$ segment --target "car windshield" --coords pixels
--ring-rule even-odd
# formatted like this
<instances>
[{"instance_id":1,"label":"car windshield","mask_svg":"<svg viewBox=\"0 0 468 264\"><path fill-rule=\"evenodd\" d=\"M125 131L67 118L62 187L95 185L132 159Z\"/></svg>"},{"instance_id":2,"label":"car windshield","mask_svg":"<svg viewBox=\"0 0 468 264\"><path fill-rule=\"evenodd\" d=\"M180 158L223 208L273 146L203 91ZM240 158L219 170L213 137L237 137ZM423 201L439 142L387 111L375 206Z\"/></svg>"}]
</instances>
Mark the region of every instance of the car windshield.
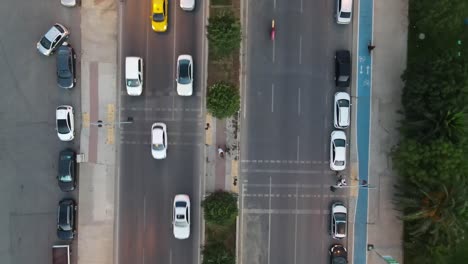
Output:
<instances>
[{"instance_id":1,"label":"car windshield","mask_svg":"<svg viewBox=\"0 0 468 264\"><path fill-rule=\"evenodd\" d=\"M127 86L130 87L136 87L140 86L140 81L137 79L127 79Z\"/></svg>"},{"instance_id":2,"label":"car windshield","mask_svg":"<svg viewBox=\"0 0 468 264\"><path fill-rule=\"evenodd\" d=\"M350 18L351 16L351 12L341 12L341 17L344 18Z\"/></svg>"},{"instance_id":3,"label":"car windshield","mask_svg":"<svg viewBox=\"0 0 468 264\"><path fill-rule=\"evenodd\" d=\"M179 66L179 83L184 84L189 84L190 82L190 65L188 60L181 60Z\"/></svg>"},{"instance_id":4,"label":"car windshield","mask_svg":"<svg viewBox=\"0 0 468 264\"><path fill-rule=\"evenodd\" d=\"M153 149L159 151L164 150L164 145L162 144L153 144L152 147L153 145Z\"/></svg>"},{"instance_id":5,"label":"car windshield","mask_svg":"<svg viewBox=\"0 0 468 264\"><path fill-rule=\"evenodd\" d=\"M345 147L346 142L345 141L344 139L335 139L334 141L335 147Z\"/></svg>"},{"instance_id":6,"label":"car windshield","mask_svg":"<svg viewBox=\"0 0 468 264\"><path fill-rule=\"evenodd\" d=\"M344 99L340 99L342 100L338 100L338 106L341 107L349 107L349 101Z\"/></svg>"},{"instance_id":7,"label":"car windshield","mask_svg":"<svg viewBox=\"0 0 468 264\"><path fill-rule=\"evenodd\" d=\"M344 235L346 234L346 222L337 222L337 234Z\"/></svg>"},{"instance_id":8,"label":"car windshield","mask_svg":"<svg viewBox=\"0 0 468 264\"><path fill-rule=\"evenodd\" d=\"M57 125L58 133L62 134L66 134L70 132L70 130L67 124L67 121L64 119L58 119L57 121Z\"/></svg>"},{"instance_id":9,"label":"car windshield","mask_svg":"<svg viewBox=\"0 0 468 264\"><path fill-rule=\"evenodd\" d=\"M44 48L49 49L50 49L51 45L51 42L44 36L40 41L40 43Z\"/></svg>"},{"instance_id":10,"label":"car windshield","mask_svg":"<svg viewBox=\"0 0 468 264\"><path fill-rule=\"evenodd\" d=\"M343 257L333 257L332 262L332 264L347 264L347 262L345 258Z\"/></svg>"},{"instance_id":11,"label":"car windshield","mask_svg":"<svg viewBox=\"0 0 468 264\"><path fill-rule=\"evenodd\" d=\"M335 217L336 221L340 221L345 222L346 220L346 214L344 213L335 213Z\"/></svg>"},{"instance_id":12,"label":"car windshield","mask_svg":"<svg viewBox=\"0 0 468 264\"><path fill-rule=\"evenodd\" d=\"M154 13L153 16L153 21L157 22L161 22L164 21L164 14L162 13Z\"/></svg>"}]
</instances>

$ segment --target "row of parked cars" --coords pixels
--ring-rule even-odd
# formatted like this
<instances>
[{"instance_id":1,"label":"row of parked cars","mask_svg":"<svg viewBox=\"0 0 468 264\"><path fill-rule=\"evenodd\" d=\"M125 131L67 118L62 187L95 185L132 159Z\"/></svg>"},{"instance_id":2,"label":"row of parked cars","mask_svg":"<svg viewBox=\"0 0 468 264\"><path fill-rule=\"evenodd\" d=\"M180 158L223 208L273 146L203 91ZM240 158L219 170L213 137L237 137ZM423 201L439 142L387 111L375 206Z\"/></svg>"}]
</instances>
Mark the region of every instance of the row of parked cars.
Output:
<instances>
[{"instance_id":1,"label":"row of parked cars","mask_svg":"<svg viewBox=\"0 0 468 264\"><path fill-rule=\"evenodd\" d=\"M56 75L58 87L68 90L74 87L76 82L76 54L71 45L67 41L71 32L66 27L56 22L42 37L36 45L38 51L45 56L49 56L56 53ZM57 237L61 240L69 241L74 239L76 234L76 219L77 205L74 199L70 198L65 198L59 201L57 211ZM70 192L75 190L77 177L76 152L68 148L63 150L59 154L57 179L59 188L64 192ZM61 141L69 141L73 140L75 135L74 124L74 111L72 106L66 105L61 105L56 108L56 129L58 137ZM61 0L62 5L68 7L76 6L76 0Z\"/></svg>"}]
</instances>

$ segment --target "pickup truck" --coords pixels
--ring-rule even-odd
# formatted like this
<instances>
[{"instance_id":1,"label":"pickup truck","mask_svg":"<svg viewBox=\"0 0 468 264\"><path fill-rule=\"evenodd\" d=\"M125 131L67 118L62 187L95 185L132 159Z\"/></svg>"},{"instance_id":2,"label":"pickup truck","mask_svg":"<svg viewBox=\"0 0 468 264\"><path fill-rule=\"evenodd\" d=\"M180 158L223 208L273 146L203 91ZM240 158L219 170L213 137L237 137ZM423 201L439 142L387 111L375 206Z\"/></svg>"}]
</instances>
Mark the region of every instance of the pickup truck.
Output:
<instances>
[{"instance_id":1,"label":"pickup truck","mask_svg":"<svg viewBox=\"0 0 468 264\"><path fill-rule=\"evenodd\" d=\"M52 252L53 264L70 264L70 258L71 252L70 245L53 245L52 250Z\"/></svg>"}]
</instances>

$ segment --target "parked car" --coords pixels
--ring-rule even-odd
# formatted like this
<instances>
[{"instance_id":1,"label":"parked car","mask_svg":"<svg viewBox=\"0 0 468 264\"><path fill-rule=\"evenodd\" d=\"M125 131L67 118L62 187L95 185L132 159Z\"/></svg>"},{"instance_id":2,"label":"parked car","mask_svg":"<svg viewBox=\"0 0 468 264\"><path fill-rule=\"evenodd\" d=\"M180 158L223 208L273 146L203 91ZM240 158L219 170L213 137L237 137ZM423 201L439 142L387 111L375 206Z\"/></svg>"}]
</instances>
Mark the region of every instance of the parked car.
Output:
<instances>
[{"instance_id":1,"label":"parked car","mask_svg":"<svg viewBox=\"0 0 468 264\"><path fill-rule=\"evenodd\" d=\"M57 82L58 86L62 88L69 89L74 87L76 81L75 62L76 58L76 54L71 46L66 42L64 42L63 45L58 48L57 53L56 67L57 69Z\"/></svg>"},{"instance_id":2,"label":"parked car","mask_svg":"<svg viewBox=\"0 0 468 264\"><path fill-rule=\"evenodd\" d=\"M56 129L58 136L61 141L70 141L74 139L75 132L74 129L74 114L73 107L72 107L68 105L63 105L56 108Z\"/></svg>"},{"instance_id":3,"label":"parked car","mask_svg":"<svg viewBox=\"0 0 468 264\"><path fill-rule=\"evenodd\" d=\"M73 240L76 234L76 224L75 220L76 212L77 207L75 201L72 199L62 199L59 203L57 214L57 235L59 239L64 240Z\"/></svg>"},{"instance_id":4,"label":"parked car","mask_svg":"<svg viewBox=\"0 0 468 264\"><path fill-rule=\"evenodd\" d=\"M347 144L346 139L346 135L343 131L337 130L336 130L331 133L330 152L330 168L335 171L341 171L345 169L346 167L346 150Z\"/></svg>"},{"instance_id":5,"label":"parked car","mask_svg":"<svg viewBox=\"0 0 468 264\"><path fill-rule=\"evenodd\" d=\"M73 150L69 149L65 149L60 152L59 157L58 175L57 177L59 186L62 191L66 192L73 191L76 185L76 154Z\"/></svg>"},{"instance_id":6,"label":"parked car","mask_svg":"<svg viewBox=\"0 0 468 264\"><path fill-rule=\"evenodd\" d=\"M38 51L44 55L48 56L54 52L68 37L69 36L69 32L67 28L62 25L58 23L55 23L46 33L40 40L37 44L37 47Z\"/></svg>"},{"instance_id":7,"label":"parked car","mask_svg":"<svg viewBox=\"0 0 468 264\"><path fill-rule=\"evenodd\" d=\"M61 0L61 4L64 6L69 7L73 7L77 5L77 4L76 0Z\"/></svg>"},{"instance_id":8,"label":"parked car","mask_svg":"<svg viewBox=\"0 0 468 264\"><path fill-rule=\"evenodd\" d=\"M343 245L339 244L334 244L336 245L332 245L329 252L330 254L330 263L333 264L346 264L348 263L347 258L347 251L345 247Z\"/></svg>"},{"instance_id":9,"label":"parked car","mask_svg":"<svg viewBox=\"0 0 468 264\"><path fill-rule=\"evenodd\" d=\"M165 159L167 155L167 131L166 124L162 123L155 123L152 125L151 132L151 150L153 158L158 159Z\"/></svg>"},{"instance_id":10,"label":"parked car","mask_svg":"<svg viewBox=\"0 0 468 264\"><path fill-rule=\"evenodd\" d=\"M181 9L183 9L185 11L193 11L195 7L195 0L180 0L180 5Z\"/></svg>"},{"instance_id":11,"label":"parked car","mask_svg":"<svg viewBox=\"0 0 468 264\"><path fill-rule=\"evenodd\" d=\"M174 237L178 239L187 239L190 235L190 200L188 195L183 194L179 194L174 197L173 214L173 229Z\"/></svg>"},{"instance_id":12,"label":"parked car","mask_svg":"<svg viewBox=\"0 0 468 264\"><path fill-rule=\"evenodd\" d=\"M340 50L336 52L335 57L335 83L337 87L349 87L350 85L351 69L351 56L349 51L345 50Z\"/></svg>"},{"instance_id":13,"label":"parked car","mask_svg":"<svg viewBox=\"0 0 468 264\"><path fill-rule=\"evenodd\" d=\"M333 238L338 239L342 239L346 237L347 231L347 209L342 202L336 202L332 204L331 213L331 233Z\"/></svg>"},{"instance_id":14,"label":"parked car","mask_svg":"<svg viewBox=\"0 0 468 264\"><path fill-rule=\"evenodd\" d=\"M192 56L188 55L180 55L177 60L177 69L176 71L177 75L176 79L177 85L177 91L178 95L183 96L191 96L193 93L193 61Z\"/></svg>"},{"instance_id":15,"label":"parked car","mask_svg":"<svg viewBox=\"0 0 468 264\"><path fill-rule=\"evenodd\" d=\"M336 15L336 22L339 24L348 24L351 22L352 14L352 6L353 8L352 0L337 0L337 5L336 3L337 8Z\"/></svg>"},{"instance_id":16,"label":"parked car","mask_svg":"<svg viewBox=\"0 0 468 264\"><path fill-rule=\"evenodd\" d=\"M334 124L335 128L342 129L344 129L348 127L350 122L350 97L348 93L344 92L337 92L339 93L335 93L334 100Z\"/></svg>"},{"instance_id":17,"label":"parked car","mask_svg":"<svg viewBox=\"0 0 468 264\"><path fill-rule=\"evenodd\" d=\"M126 88L128 95L134 96L138 96L142 94L143 84L143 59L139 57L126 57L125 70L125 74Z\"/></svg>"},{"instance_id":18,"label":"parked car","mask_svg":"<svg viewBox=\"0 0 468 264\"><path fill-rule=\"evenodd\" d=\"M152 27L154 31L159 32L164 32L167 30L168 12L168 7L167 0L152 0Z\"/></svg>"}]
</instances>

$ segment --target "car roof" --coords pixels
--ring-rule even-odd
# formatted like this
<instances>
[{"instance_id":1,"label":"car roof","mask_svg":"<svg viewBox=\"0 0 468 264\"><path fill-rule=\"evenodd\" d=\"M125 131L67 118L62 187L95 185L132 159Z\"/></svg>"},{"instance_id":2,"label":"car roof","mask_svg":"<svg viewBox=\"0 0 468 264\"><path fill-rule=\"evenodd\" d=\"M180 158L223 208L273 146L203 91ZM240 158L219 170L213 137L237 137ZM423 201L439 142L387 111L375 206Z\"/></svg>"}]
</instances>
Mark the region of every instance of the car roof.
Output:
<instances>
[{"instance_id":1,"label":"car roof","mask_svg":"<svg viewBox=\"0 0 468 264\"><path fill-rule=\"evenodd\" d=\"M45 37L52 42L57 36L61 34L61 32L54 26L53 26L48 30L50 31L46 32Z\"/></svg>"}]
</instances>

